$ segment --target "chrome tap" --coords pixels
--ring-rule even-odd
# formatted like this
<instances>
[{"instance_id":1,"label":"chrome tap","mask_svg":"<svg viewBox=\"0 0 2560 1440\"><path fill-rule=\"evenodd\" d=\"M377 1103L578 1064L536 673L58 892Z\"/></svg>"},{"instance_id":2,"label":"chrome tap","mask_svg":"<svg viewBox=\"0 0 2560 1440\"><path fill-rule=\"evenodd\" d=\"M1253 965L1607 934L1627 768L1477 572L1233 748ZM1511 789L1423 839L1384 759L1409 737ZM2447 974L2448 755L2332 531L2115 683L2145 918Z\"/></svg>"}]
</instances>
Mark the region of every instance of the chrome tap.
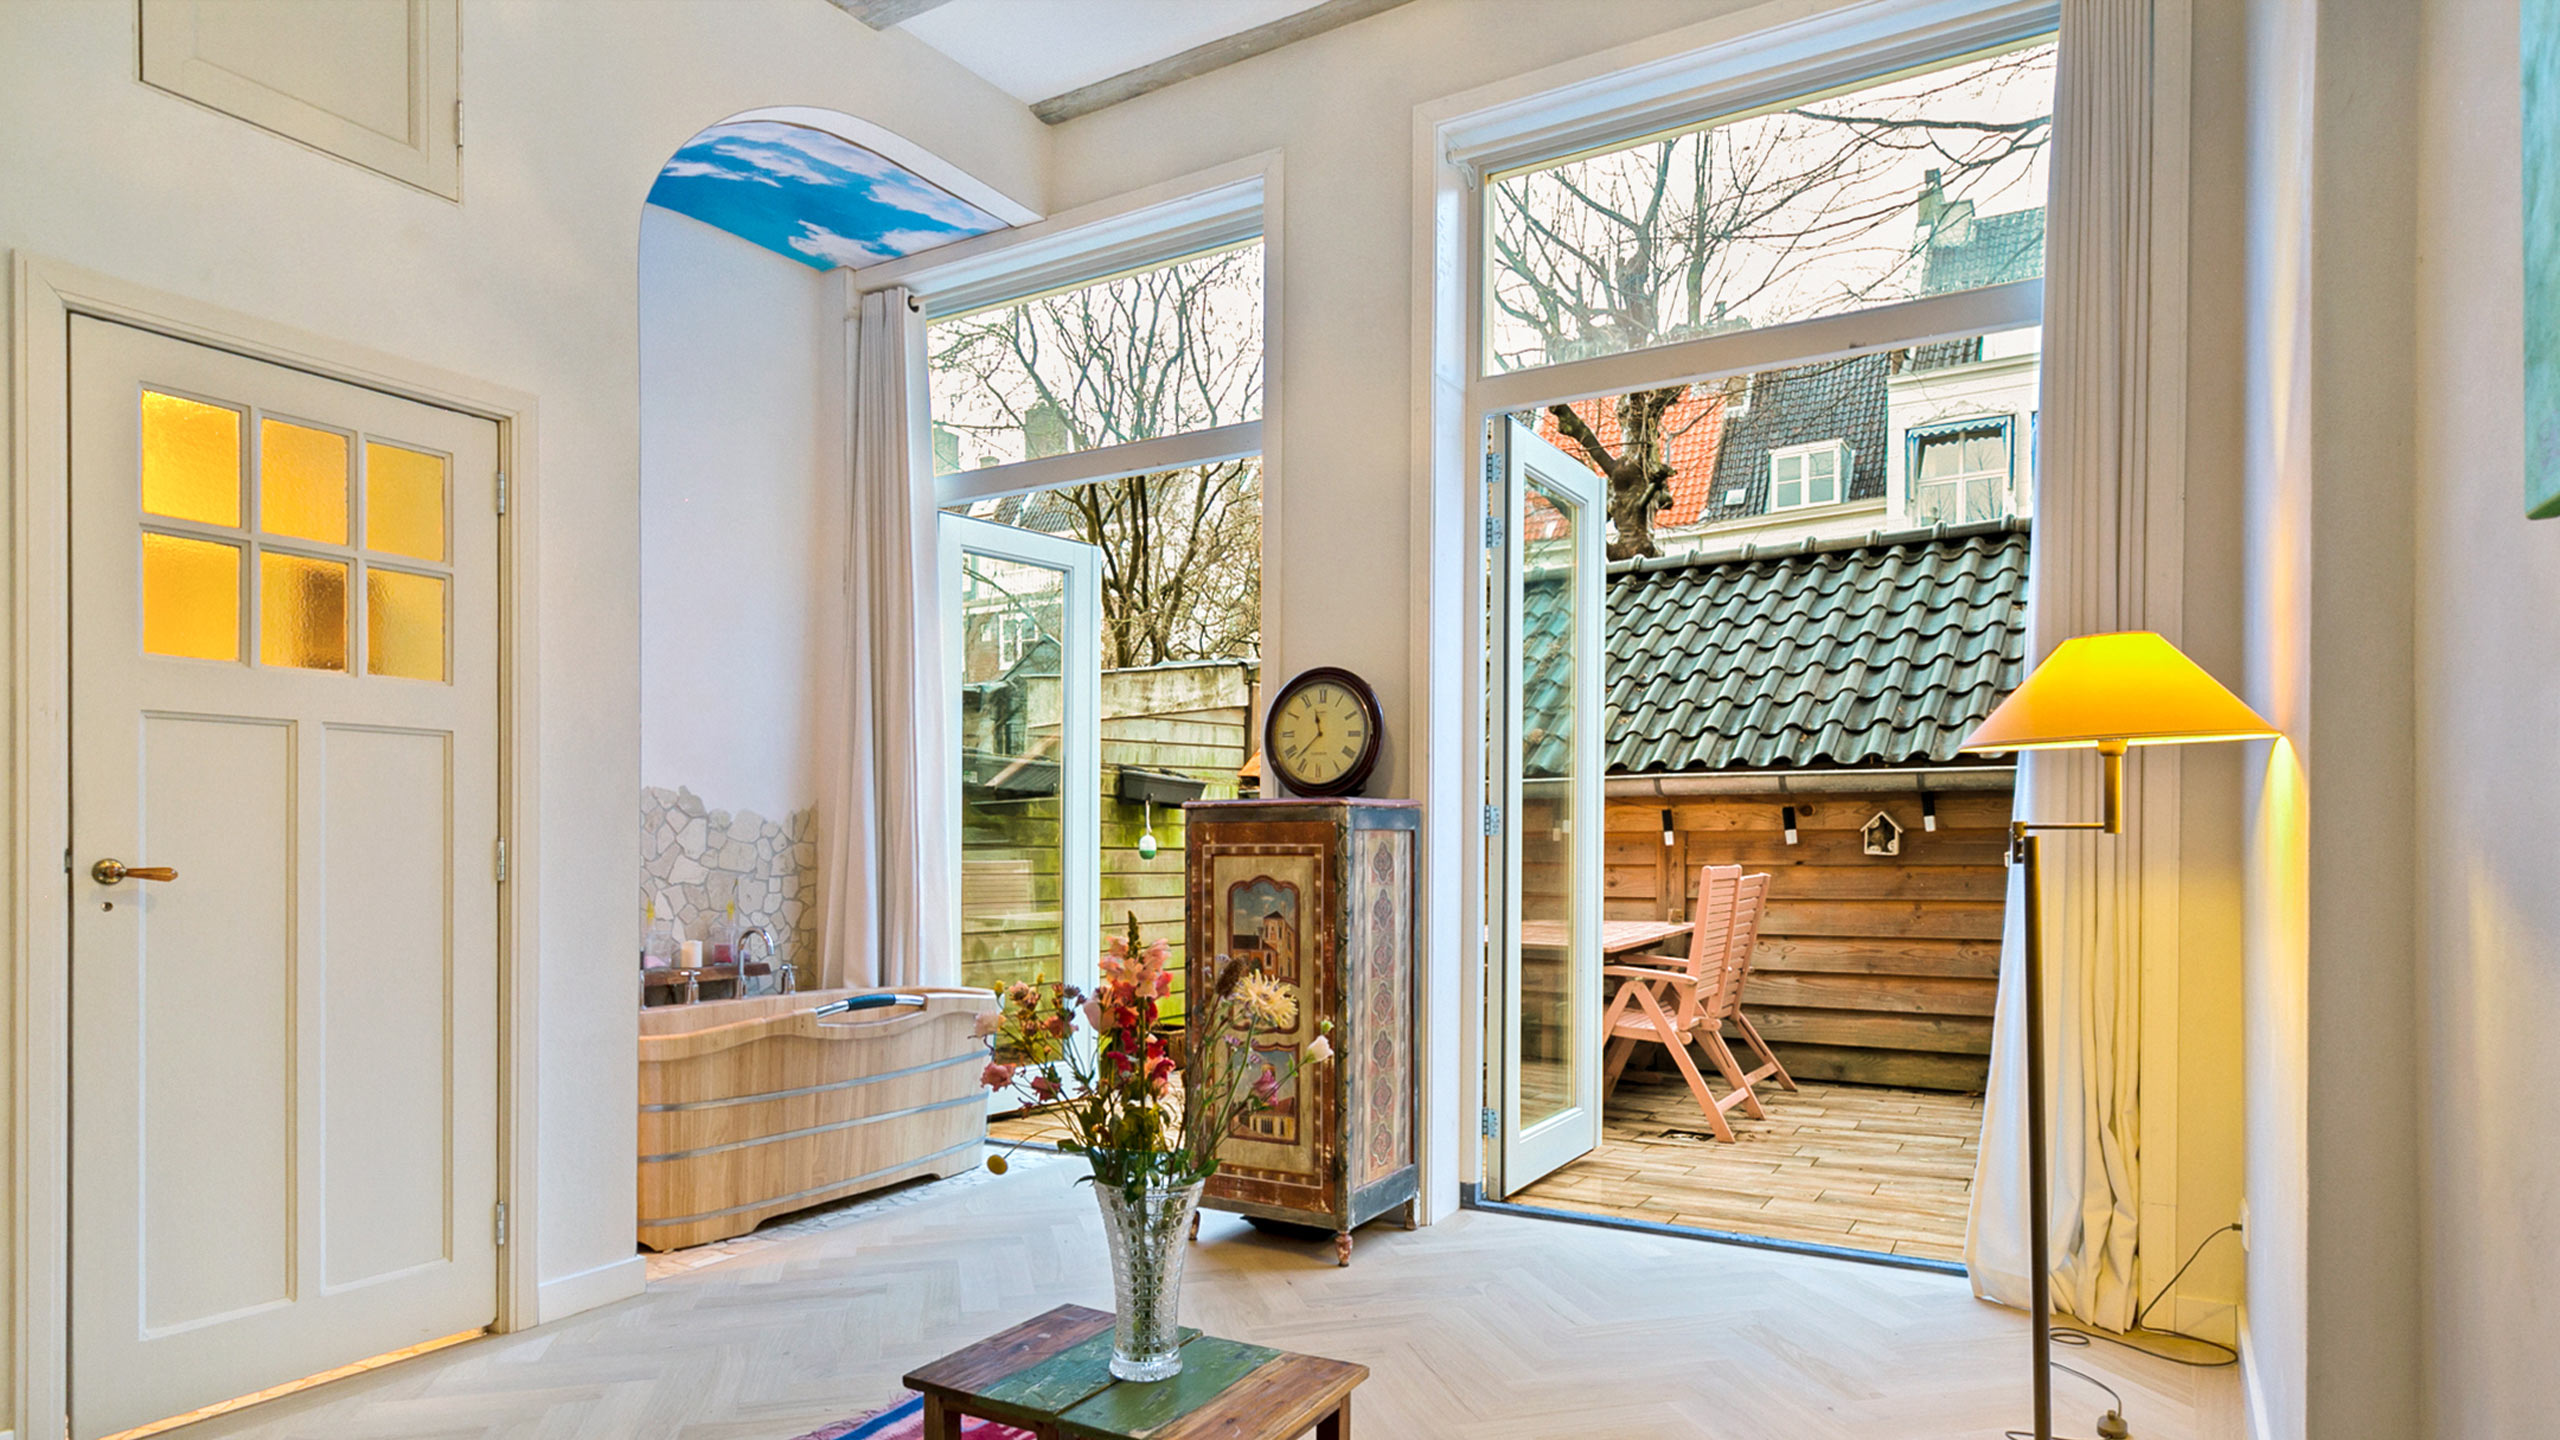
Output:
<instances>
[{"instance_id":1,"label":"chrome tap","mask_svg":"<svg viewBox=\"0 0 2560 1440\"><path fill-rule=\"evenodd\" d=\"M792 965L780 957L777 940L772 927L766 925L746 928L738 942L739 969L742 979L749 954L747 947L749 942L759 939L763 941L766 957L775 974L778 994L791 994L796 992L796 972Z\"/></svg>"}]
</instances>

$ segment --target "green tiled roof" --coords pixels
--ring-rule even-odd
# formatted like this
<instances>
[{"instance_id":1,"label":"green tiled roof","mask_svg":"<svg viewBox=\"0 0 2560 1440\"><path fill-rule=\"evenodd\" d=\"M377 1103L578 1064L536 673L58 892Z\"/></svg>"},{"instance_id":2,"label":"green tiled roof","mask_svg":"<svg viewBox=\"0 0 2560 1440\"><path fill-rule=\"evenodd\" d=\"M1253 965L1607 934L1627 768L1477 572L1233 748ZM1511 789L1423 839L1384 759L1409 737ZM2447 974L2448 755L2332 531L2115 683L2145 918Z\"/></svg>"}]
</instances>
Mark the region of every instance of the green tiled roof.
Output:
<instances>
[{"instance_id":1,"label":"green tiled roof","mask_svg":"<svg viewBox=\"0 0 2560 1440\"><path fill-rule=\"evenodd\" d=\"M2022 679L2029 547L2025 521L2013 520L1753 554L1649 559L1612 566L1608 596L1609 771L1621 774L1926 764L1958 760L1956 745ZM1561 698L1562 676L1526 675L1532 738L1539 739L1535 716ZM1550 607L1533 603L1528 622L1534 637Z\"/></svg>"}]
</instances>

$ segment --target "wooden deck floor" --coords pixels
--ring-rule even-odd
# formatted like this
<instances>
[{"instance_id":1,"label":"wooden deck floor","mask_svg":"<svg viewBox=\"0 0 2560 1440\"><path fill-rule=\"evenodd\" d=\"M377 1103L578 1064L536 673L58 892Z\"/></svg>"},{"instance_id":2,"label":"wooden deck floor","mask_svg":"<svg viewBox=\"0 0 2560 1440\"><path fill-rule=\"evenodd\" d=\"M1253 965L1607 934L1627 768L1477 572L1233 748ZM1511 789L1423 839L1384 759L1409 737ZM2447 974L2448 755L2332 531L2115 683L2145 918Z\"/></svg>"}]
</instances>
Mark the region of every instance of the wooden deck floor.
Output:
<instances>
[{"instance_id":1,"label":"wooden deck floor","mask_svg":"<svg viewBox=\"0 0 2560 1440\"><path fill-rule=\"evenodd\" d=\"M1798 1093L1765 1088L1766 1121L1733 1112L1734 1144L1712 1140L1696 1103L1678 1077L1631 1071L1609 1100L1602 1148L1509 1198L1522 1204L1931 1259L1960 1260L1982 1113L1982 1096L1805 1081Z\"/></svg>"}]
</instances>

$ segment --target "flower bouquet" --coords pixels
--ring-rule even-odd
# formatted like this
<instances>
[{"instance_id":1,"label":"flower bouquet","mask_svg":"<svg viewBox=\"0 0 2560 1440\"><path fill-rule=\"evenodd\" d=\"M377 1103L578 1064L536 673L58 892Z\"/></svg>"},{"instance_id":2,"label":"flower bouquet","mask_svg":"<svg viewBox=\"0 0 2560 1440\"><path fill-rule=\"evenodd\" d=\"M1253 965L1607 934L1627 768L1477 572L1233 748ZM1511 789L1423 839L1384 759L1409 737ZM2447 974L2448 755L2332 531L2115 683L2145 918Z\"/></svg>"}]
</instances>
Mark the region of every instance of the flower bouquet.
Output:
<instances>
[{"instance_id":1,"label":"flower bouquet","mask_svg":"<svg viewBox=\"0 0 2560 1440\"><path fill-rule=\"evenodd\" d=\"M1208 994L1190 996L1185 1051L1180 1065L1157 1028L1161 1003L1170 994L1169 949L1162 941L1142 944L1134 914L1125 935L1111 937L1100 960L1101 981L1089 997L1066 985L1017 984L1004 990L998 1010L980 1015L977 1032L990 1043L983 1084L1056 1108L1071 1133L1058 1148L1086 1157L1111 1240L1118 1304L1112 1371L1123 1379L1158 1380L1180 1371L1177 1314L1183 1237L1206 1181L1218 1169L1220 1144L1241 1119L1276 1106L1304 1067L1331 1061L1328 1021L1293 1058L1275 1062L1299 1024L1297 995L1249 961L1216 956ZM1078 1017L1090 1033L1090 1043L1074 1043Z\"/></svg>"}]
</instances>

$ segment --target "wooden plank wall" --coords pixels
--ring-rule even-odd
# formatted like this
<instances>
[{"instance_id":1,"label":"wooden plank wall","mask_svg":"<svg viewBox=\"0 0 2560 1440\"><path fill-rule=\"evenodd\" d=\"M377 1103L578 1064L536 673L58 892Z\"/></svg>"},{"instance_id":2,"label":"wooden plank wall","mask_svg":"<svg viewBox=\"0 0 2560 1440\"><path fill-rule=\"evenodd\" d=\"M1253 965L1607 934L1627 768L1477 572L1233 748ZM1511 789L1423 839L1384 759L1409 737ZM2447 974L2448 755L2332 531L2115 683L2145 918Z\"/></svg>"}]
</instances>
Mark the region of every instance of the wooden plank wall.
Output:
<instances>
[{"instance_id":1,"label":"wooden plank wall","mask_svg":"<svg viewBox=\"0 0 2560 1440\"><path fill-rule=\"evenodd\" d=\"M1739 864L1772 874L1770 898L1743 1008L1798 1076L1933 1089L1980 1090L1986 1077L2006 889L2003 857L2012 796L2005 788L1937 794L1938 830L1925 831L1917 793L1752 794L1634 799L1611 797L1604 913L1612 919L1685 919L1694 903L1699 869L1708 864ZM1904 827L1899 857L1864 855L1860 829L1881 809ZM1782 811L1790 803L1797 809L1799 844L1785 843ZM1671 811L1673 844L1662 843L1662 814Z\"/></svg>"},{"instance_id":2,"label":"wooden plank wall","mask_svg":"<svg viewBox=\"0 0 2560 1440\"><path fill-rule=\"evenodd\" d=\"M1140 858L1137 846L1147 820L1140 804L1118 799L1118 771L1124 766L1189 775L1208 784L1206 798L1233 798L1238 792L1237 773L1249 755L1245 706L1216 706L1161 714L1105 716L1101 722L1102 790L1102 938L1121 931L1134 910L1147 939L1164 938L1174 948L1177 991L1166 1018L1178 1018L1183 938L1184 829L1179 807L1156 805L1153 826L1160 848L1152 861ZM968 806L963 837L963 874L1002 874L995 890L1022 886L1034 906L1055 907L1059 881L1055 849L1027 843L1034 832L1056 822L1057 802L1043 798L1008 807ZM1031 916L979 903L964 913L962 946L966 984L1041 976L1054 980L1063 972L1057 935Z\"/></svg>"}]
</instances>

